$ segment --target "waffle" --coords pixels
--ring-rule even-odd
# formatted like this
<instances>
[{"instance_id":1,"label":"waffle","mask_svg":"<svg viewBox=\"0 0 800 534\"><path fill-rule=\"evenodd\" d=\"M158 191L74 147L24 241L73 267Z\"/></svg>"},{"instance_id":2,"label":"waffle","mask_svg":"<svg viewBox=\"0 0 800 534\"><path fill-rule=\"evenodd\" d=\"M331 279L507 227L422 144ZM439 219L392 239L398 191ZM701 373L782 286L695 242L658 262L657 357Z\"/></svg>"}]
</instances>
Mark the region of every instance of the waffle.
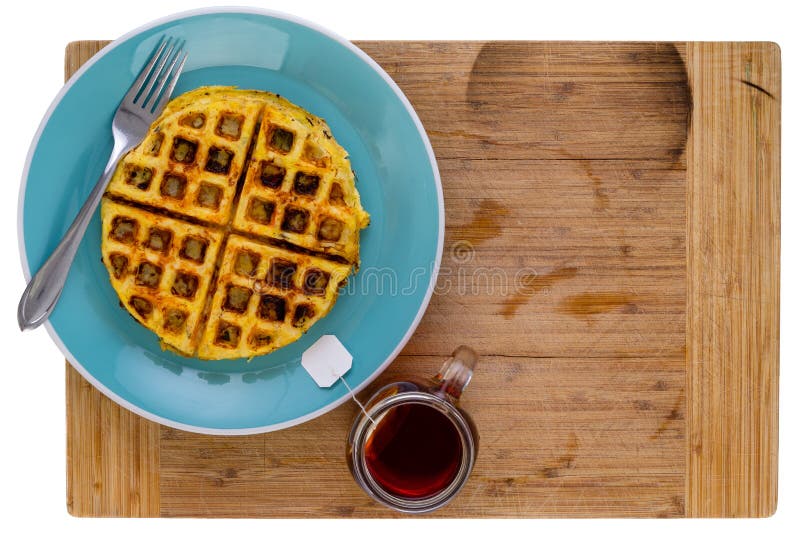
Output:
<instances>
[{"instance_id":1,"label":"waffle","mask_svg":"<svg viewBox=\"0 0 800 534\"><path fill-rule=\"evenodd\" d=\"M220 231L162 216L104 199L101 208L103 244L102 258L109 271L112 286L118 294L121 303L137 321L157 334L165 344L178 353L190 355L196 351L203 324L203 312L215 266L215 262L224 234Z\"/></svg>"},{"instance_id":2,"label":"waffle","mask_svg":"<svg viewBox=\"0 0 800 534\"><path fill-rule=\"evenodd\" d=\"M266 354L295 341L330 310L349 275L359 267L359 231L369 223L369 216L362 208L347 154L334 140L326 123L285 99L267 92L243 91L228 87L203 87L175 98L152 125L144 141L120 161L102 203L102 258L121 303L137 321L157 334L166 348L183 355L209 359L243 358Z\"/></svg>"},{"instance_id":3,"label":"waffle","mask_svg":"<svg viewBox=\"0 0 800 534\"><path fill-rule=\"evenodd\" d=\"M326 315L335 302L340 285L344 283L351 270L350 266L256 242L237 235L230 235L224 252L215 291L211 301L207 324L199 348L199 357L205 359L234 359L244 352L256 354L270 351L295 341L320 318Z\"/></svg>"},{"instance_id":4,"label":"waffle","mask_svg":"<svg viewBox=\"0 0 800 534\"><path fill-rule=\"evenodd\" d=\"M361 206L346 153L333 139L327 126L322 120L308 114L301 109L276 100L275 105L266 107L261 123L244 184L240 201L233 220L233 227L239 230L282 240L308 249L339 256L351 262L357 259L359 247L358 233L368 222L368 216Z\"/></svg>"},{"instance_id":5,"label":"waffle","mask_svg":"<svg viewBox=\"0 0 800 534\"><path fill-rule=\"evenodd\" d=\"M229 221L237 184L246 160L251 134L264 108L265 101L263 93L252 91L238 91L222 87L196 89L171 101L153 125L143 143L127 154L116 170L106 191L110 194L148 206L162 208L206 222L224 225Z\"/></svg>"}]
</instances>

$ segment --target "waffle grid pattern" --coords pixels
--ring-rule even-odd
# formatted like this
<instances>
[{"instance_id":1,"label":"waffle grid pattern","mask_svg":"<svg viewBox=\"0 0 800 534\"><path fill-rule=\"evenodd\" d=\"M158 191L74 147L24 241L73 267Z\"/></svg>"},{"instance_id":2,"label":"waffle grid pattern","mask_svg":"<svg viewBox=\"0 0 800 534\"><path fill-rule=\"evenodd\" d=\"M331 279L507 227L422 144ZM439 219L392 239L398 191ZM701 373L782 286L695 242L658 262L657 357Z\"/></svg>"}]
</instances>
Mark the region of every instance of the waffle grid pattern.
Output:
<instances>
[{"instance_id":1,"label":"waffle grid pattern","mask_svg":"<svg viewBox=\"0 0 800 534\"><path fill-rule=\"evenodd\" d=\"M299 338L312 324L328 313L358 260L358 232L367 214L361 210L346 154L332 139L325 123L293 106L284 108L256 99L230 100L217 109L189 105L170 114L171 121L158 120L143 143L122 160L103 200L103 260L122 303L135 319L158 334L164 345L180 354L208 359L250 357L271 352Z\"/></svg>"}]
</instances>

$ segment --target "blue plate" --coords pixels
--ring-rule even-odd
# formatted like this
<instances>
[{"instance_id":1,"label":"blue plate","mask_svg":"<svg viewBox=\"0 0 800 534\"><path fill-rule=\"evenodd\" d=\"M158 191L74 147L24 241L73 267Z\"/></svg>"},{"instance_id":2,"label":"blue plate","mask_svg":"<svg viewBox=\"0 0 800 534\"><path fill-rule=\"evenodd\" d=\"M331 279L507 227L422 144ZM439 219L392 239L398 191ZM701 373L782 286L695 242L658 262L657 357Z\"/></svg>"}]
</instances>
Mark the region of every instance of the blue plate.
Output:
<instances>
[{"instance_id":1,"label":"blue plate","mask_svg":"<svg viewBox=\"0 0 800 534\"><path fill-rule=\"evenodd\" d=\"M352 44L326 30L282 14L237 8L194 11L163 19L129 33L102 50L70 79L51 105L31 145L20 191L19 223L22 264L28 280L55 247L102 171L111 149L110 122L117 105L162 35L185 38L190 57L174 94L205 85L222 84L276 92L327 120L340 144L350 153L364 207L371 215L371 225L361 233L361 271L353 277L330 314L312 327L300 340L272 354L247 361L207 362L183 358L160 349L156 335L137 324L120 306L100 259L100 222L96 213L78 252L62 296L46 327L70 363L103 393L130 410L165 425L202 433L241 434L264 432L292 426L325 413L345 401L348 393L342 384L320 390L300 365L300 354L323 334L334 333L355 357L347 378L350 385L363 388L389 364L408 340L424 312L434 286L442 251L444 220L442 190L431 146L417 115L398 87L374 61Z\"/></svg>"}]
</instances>

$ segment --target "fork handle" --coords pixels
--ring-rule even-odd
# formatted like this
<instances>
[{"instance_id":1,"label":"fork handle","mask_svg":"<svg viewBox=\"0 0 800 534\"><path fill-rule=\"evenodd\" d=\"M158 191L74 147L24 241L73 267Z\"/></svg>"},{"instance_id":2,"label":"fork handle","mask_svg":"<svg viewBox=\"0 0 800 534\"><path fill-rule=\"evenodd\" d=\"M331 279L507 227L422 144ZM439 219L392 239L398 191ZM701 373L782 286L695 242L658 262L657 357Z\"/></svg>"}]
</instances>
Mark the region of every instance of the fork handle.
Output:
<instances>
[{"instance_id":1,"label":"fork handle","mask_svg":"<svg viewBox=\"0 0 800 534\"><path fill-rule=\"evenodd\" d=\"M32 278L23 293L18 306L18 322L21 330L32 329L41 325L51 314L62 292L70 269L89 222L98 205L119 161L130 147L115 142L109 161L103 173L58 245L38 271Z\"/></svg>"}]
</instances>

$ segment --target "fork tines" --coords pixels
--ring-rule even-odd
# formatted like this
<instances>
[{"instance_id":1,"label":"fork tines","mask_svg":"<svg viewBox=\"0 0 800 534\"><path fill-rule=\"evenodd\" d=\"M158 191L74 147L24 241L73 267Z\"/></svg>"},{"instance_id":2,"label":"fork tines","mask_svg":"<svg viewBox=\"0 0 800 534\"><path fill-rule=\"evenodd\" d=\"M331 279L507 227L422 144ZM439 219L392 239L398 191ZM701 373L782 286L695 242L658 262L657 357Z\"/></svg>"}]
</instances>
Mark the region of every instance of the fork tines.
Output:
<instances>
[{"instance_id":1,"label":"fork tines","mask_svg":"<svg viewBox=\"0 0 800 534\"><path fill-rule=\"evenodd\" d=\"M158 114L170 96L185 63L187 55L183 50L186 41L165 37L161 41L158 47L133 84L124 99L127 103L143 108L150 113Z\"/></svg>"}]
</instances>

